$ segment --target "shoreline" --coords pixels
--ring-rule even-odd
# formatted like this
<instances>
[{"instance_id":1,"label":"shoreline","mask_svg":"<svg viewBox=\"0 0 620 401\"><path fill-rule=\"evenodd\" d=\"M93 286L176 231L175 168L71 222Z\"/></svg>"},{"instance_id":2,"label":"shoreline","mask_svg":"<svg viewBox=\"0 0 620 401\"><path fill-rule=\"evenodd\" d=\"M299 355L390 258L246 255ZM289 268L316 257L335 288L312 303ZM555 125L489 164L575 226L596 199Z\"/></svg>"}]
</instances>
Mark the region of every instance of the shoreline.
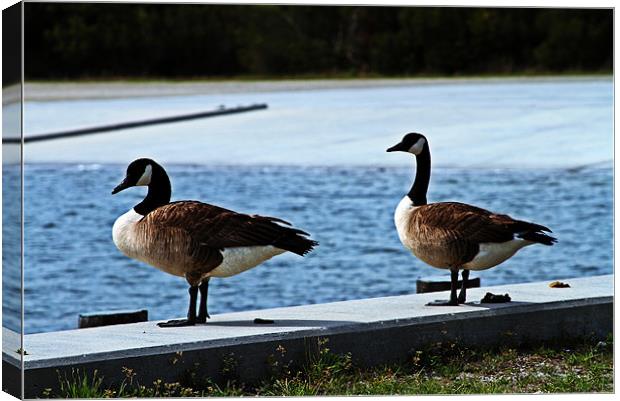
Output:
<instances>
[{"instance_id":1,"label":"shoreline","mask_svg":"<svg viewBox=\"0 0 620 401\"><path fill-rule=\"evenodd\" d=\"M411 169L410 163L406 162L399 164L356 164L352 163L346 164L298 164L288 163L284 164L272 163L256 163L238 164L216 162L206 163L172 161L166 165L170 167L189 169L202 169L206 168L226 170L236 168L242 168L253 169L257 168L268 169L305 169L338 170L359 169L394 170ZM480 172L488 172L492 171L509 172L528 170L534 170L547 172L554 171L569 171L574 172L584 170L606 170L613 169L613 160L609 159L575 166L554 165L548 166L534 166L530 165L516 166L496 166L488 167L476 166L440 165L435 167L436 170L449 172L466 170ZM55 162L49 161L25 161L24 166L40 167L61 166L85 166L98 168L103 167L125 167L126 162L96 162L88 163L81 161L64 160ZM18 146L12 144L9 146Z\"/></svg>"},{"instance_id":2,"label":"shoreline","mask_svg":"<svg viewBox=\"0 0 620 401\"><path fill-rule=\"evenodd\" d=\"M106 81L26 82L24 86L24 98L28 101L51 101L66 100L180 96L249 93L287 92L325 90L383 88L410 86L482 84L537 82L552 82L607 81L613 79L613 75L542 75L536 76L451 77L431 78L409 78L295 79L271 80L245 80L241 79L216 81L203 80L171 81L138 81L116 80ZM19 84L3 88L3 105L19 102L20 90Z\"/></svg>"}]
</instances>

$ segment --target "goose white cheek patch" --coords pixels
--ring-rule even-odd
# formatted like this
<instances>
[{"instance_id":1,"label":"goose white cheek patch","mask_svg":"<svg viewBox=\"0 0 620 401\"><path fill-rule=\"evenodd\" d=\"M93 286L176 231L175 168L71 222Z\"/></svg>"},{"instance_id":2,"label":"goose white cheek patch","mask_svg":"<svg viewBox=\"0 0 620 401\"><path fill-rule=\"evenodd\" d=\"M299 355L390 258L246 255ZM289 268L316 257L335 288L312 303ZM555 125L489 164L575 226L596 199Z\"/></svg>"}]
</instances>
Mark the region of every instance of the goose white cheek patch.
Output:
<instances>
[{"instance_id":1,"label":"goose white cheek patch","mask_svg":"<svg viewBox=\"0 0 620 401\"><path fill-rule=\"evenodd\" d=\"M423 138L419 138L418 141L409 148L408 152L412 153L415 155L419 155L422 151L426 142L427 141Z\"/></svg>"},{"instance_id":2,"label":"goose white cheek patch","mask_svg":"<svg viewBox=\"0 0 620 401\"><path fill-rule=\"evenodd\" d=\"M147 186L151 183L152 167L149 163L146 167L144 172L136 184L136 186Z\"/></svg>"}]
</instances>

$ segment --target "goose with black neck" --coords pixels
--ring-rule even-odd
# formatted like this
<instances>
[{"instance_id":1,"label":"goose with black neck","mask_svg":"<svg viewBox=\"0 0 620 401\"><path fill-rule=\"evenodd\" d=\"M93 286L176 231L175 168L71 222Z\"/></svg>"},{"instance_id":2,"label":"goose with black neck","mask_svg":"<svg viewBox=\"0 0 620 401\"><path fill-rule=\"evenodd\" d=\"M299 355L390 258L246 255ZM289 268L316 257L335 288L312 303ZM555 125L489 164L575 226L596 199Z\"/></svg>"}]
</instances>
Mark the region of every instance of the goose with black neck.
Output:
<instances>
[{"instance_id":1,"label":"goose with black neck","mask_svg":"<svg viewBox=\"0 0 620 401\"><path fill-rule=\"evenodd\" d=\"M143 200L116 220L112 229L113 241L119 250L127 256L148 264L170 274L185 278L189 285L189 307L186 319L158 323L159 327L178 327L205 323L208 317L207 306L208 285L210 278L233 276L256 266L273 257L288 251L303 256L310 252L318 243L308 238L309 234L293 227L287 222L278 218L238 213L227 209L193 200L171 202L171 185L169 177L163 167L151 159L142 158L129 163L124 180L113 190L112 195L133 186L148 186L148 192ZM196 311L200 291L200 302Z\"/></svg>"},{"instance_id":2,"label":"goose with black neck","mask_svg":"<svg viewBox=\"0 0 620 401\"><path fill-rule=\"evenodd\" d=\"M449 270L451 274L450 300L432 302L428 305L444 305L455 306L466 302L466 285L470 270L485 270L498 265L510 258L521 248L534 244L553 245L557 240L547 234L552 231L548 228L538 224L514 219L507 215L494 213L478 207L458 202L446 202L428 203L426 198L431 176L431 159L428 141L424 135L417 133L410 133L405 135L399 143L387 149L387 152L404 152L413 154L416 159L416 172L413 184L409 192L405 195L396 208L394 219L399 238L403 245L419 259L432 267ZM458 271L462 271L462 286L457 296Z\"/></svg>"}]
</instances>

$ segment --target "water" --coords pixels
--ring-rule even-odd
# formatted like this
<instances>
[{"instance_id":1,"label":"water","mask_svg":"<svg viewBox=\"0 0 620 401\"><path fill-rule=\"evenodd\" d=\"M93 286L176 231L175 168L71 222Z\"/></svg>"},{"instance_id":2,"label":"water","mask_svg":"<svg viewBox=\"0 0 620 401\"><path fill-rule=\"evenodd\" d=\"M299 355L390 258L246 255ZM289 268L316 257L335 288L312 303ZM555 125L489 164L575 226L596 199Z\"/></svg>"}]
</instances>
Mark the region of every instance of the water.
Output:
<instances>
[{"instance_id":1,"label":"water","mask_svg":"<svg viewBox=\"0 0 620 401\"><path fill-rule=\"evenodd\" d=\"M211 280L210 311L215 313L413 293L417 277L438 274L436 270L425 265L404 251L398 240L392 221L393 210L407 188L413 173L411 168L241 167L237 166L223 167L173 165L168 168L177 198L199 199L241 211L281 217L308 231L320 244L317 250L303 259L294 255L283 255L237 277ZM112 197L109 192L121 178L125 166L37 165L26 168L26 277L26 333L74 328L79 312L114 309L147 308L153 320L182 316L187 308L186 282L125 257L117 251L111 240L111 227L116 217L141 200L144 191L137 188ZM612 173L611 169L588 168L572 170L551 169L540 171L435 169L429 200L460 200L548 225L560 240L553 248L539 246L527 248L498 268L481 273L484 285L606 274L612 273Z\"/></svg>"},{"instance_id":2,"label":"water","mask_svg":"<svg viewBox=\"0 0 620 401\"><path fill-rule=\"evenodd\" d=\"M123 177L126 164L137 156L150 156L163 163L172 178L174 199L197 199L239 211L280 217L311 233L321 246L305 258L286 254L233 278L211 280L209 310L214 313L414 293L416 278L441 273L409 255L400 244L393 223L393 210L412 182L414 162L408 155L384 153L406 132L415 130L428 134L434 165L428 201L462 201L549 226L560 241L555 247L531 246L500 266L480 273L484 285L512 283L612 273L612 85L610 80L434 85L433 86L154 98L39 102L26 103L25 122L27 133L47 132L77 126L188 112L222 103L232 105L268 101L269 111L132 130L80 138L28 144L25 150L25 329L27 333L76 328L78 313L98 310L148 308L151 320L184 316L188 306L186 282L123 256L110 240L113 220L141 200L145 190L135 188L111 197L110 191ZM6 169L3 192L9 189L11 171ZM4 320L10 329L19 322Z\"/></svg>"},{"instance_id":3,"label":"water","mask_svg":"<svg viewBox=\"0 0 620 401\"><path fill-rule=\"evenodd\" d=\"M21 301L21 248L20 244L21 230L21 191L20 166L16 164L2 165L2 293L3 310L2 319L3 327L8 327L17 332L21 332L21 312L22 308Z\"/></svg>"}]
</instances>

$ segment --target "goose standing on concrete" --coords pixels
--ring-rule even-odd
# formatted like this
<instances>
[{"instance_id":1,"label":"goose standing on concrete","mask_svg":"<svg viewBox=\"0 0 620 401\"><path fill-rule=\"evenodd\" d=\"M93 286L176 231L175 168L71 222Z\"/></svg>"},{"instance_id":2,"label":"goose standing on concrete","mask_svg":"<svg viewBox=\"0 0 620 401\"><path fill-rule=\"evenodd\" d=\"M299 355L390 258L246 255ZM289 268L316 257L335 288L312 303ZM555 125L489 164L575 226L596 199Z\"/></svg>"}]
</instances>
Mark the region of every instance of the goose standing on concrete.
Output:
<instances>
[{"instance_id":1,"label":"goose standing on concrete","mask_svg":"<svg viewBox=\"0 0 620 401\"><path fill-rule=\"evenodd\" d=\"M289 223L277 218L243 214L197 201L179 201L170 203L171 185L165 169L151 159L142 158L134 161L128 166L125 179L112 191L112 195L132 186L148 186L148 192L145 199L115 221L113 228L113 240L118 249L128 257L144 262L173 275L184 277L190 285L189 292L190 299L187 319L173 320L158 325L162 327L188 326L206 322L208 285L210 277L228 277L243 272L279 254L289 251L302 256L309 253L318 243L305 237L309 234L291 227ZM196 310L198 291L201 296L197 315Z\"/></svg>"},{"instance_id":2,"label":"goose standing on concrete","mask_svg":"<svg viewBox=\"0 0 620 401\"><path fill-rule=\"evenodd\" d=\"M404 246L420 259L433 267L451 270L451 293L449 302L433 302L428 305L457 305L466 301L466 284L470 270L484 270L495 266L510 258L521 248L534 244L553 245L557 240L543 232L552 232L545 226L514 219L506 215L498 214L471 205L454 202L443 202L427 204L426 195L430 179L431 161L429 146L426 138L417 132L405 135L401 142L388 149L387 152L401 151L412 153L416 158L416 176L411 189L398 205L395 212L395 223L399 237ZM458 271L462 269L462 286L457 298Z\"/></svg>"}]
</instances>

